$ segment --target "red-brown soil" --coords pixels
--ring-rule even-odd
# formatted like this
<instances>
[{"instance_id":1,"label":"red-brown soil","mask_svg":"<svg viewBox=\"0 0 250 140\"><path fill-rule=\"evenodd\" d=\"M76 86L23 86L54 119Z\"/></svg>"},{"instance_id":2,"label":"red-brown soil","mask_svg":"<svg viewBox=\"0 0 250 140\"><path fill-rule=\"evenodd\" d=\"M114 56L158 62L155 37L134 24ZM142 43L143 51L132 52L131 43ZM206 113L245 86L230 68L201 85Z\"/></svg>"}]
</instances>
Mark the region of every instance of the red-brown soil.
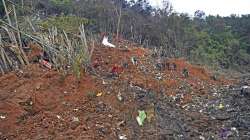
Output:
<instances>
[{"instance_id":1,"label":"red-brown soil","mask_svg":"<svg viewBox=\"0 0 250 140\"><path fill-rule=\"evenodd\" d=\"M192 65L183 59L172 59L168 61L177 65L177 70L167 70L159 71L154 68L155 61L150 55L150 50L146 49L133 47L112 49L101 46L95 48L94 55L92 59L95 74L84 73L79 81L69 74L65 76L59 72L41 67L39 64L32 64L18 72L12 72L0 77L0 114L6 118L0 120L0 139L66 139L117 139L119 134L125 134L129 139L134 137L129 127L125 127L131 123L137 125L135 120L139 103L127 96L126 88L130 86L137 86L143 89L154 91L154 94L162 93L168 96L175 96L183 86L188 87L187 92L180 103L183 105L191 101L194 95L199 95L208 94L209 89L216 86L228 84L231 82L221 78L215 81L210 77L213 75L204 68ZM118 73L118 77L114 78L110 76L114 66L119 68ZM190 75L188 78L184 78L182 72L184 68L188 68ZM131 57L135 57L139 60L137 65L133 65L131 61ZM118 93L121 93L125 100L120 102L117 98ZM161 76L163 80L157 80L157 75ZM35 49L35 54L39 54L39 50ZM123 67L126 62L128 67ZM99 97L95 96L99 93L101 93Z\"/></svg>"}]
</instances>

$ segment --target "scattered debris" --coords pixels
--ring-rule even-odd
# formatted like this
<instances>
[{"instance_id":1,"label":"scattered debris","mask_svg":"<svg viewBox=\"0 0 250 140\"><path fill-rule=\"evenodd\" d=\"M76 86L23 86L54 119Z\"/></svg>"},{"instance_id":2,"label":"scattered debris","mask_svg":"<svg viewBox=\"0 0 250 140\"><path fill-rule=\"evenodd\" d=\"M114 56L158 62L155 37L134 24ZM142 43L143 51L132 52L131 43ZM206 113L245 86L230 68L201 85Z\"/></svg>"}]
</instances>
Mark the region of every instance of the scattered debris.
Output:
<instances>
[{"instance_id":1,"label":"scattered debris","mask_svg":"<svg viewBox=\"0 0 250 140\"><path fill-rule=\"evenodd\" d=\"M62 120L62 117L60 115L56 115L56 117L61 120Z\"/></svg>"},{"instance_id":2,"label":"scattered debris","mask_svg":"<svg viewBox=\"0 0 250 140\"><path fill-rule=\"evenodd\" d=\"M137 65L138 62L136 57L131 57L131 61L133 65Z\"/></svg>"},{"instance_id":3,"label":"scattered debris","mask_svg":"<svg viewBox=\"0 0 250 140\"><path fill-rule=\"evenodd\" d=\"M72 120L74 122L79 122L80 121L78 117L73 117Z\"/></svg>"},{"instance_id":4,"label":"scattered debris","mask_svg":"<svg viewBox=\"0 0 250 140\"><path fill-rule=\"evenodd\" d=\"M205 137L203 136L199 136L199 139L201 140L205 140Z\"/></svg>"},{"instance_id":5,"label":"scattered debris","mask_svg":"<svg viewBox=\"0 0 250 140\"><path fill-rule=\"evenodd\" d=\"M0 119L6 119L6 116L2 115L0 115Z\"/></svg>"},{"instance_id":6,"label":"scattered debris","mask_svg":"<svg viewBox=\"0 0 250 140\"><path fill-rule=\"evenodd\" d=\"M162 61L164 67L168 68L161 71L156 70L154 61L150 56L146 55L148 50L132 47L128 45L130 51L124 51L117 49L112 49L112 53L109 48L103 47L96 49L93 55L92 61L98 60L98 66L93 68L94 74L85 73L80 80L82 84L76 85L73 75L66 75L63 83L57 82L61 75L56 71L47 71L41 68L36 64L28 66L29 70L24 69L23 72L32 72L32 78L19 77L11 73L0 77L0 87L1 112L6 112L5 108L9 110L7 119L1 123L0 131L6 132L2 126L12 133L3 133L4 137L11 139L15 139L12 134L17 135L21 138L37 139L37 132L39 132L39 136L46 137L46 139L55 138L55 132L57 134L56 138L67 137L74 129L74 136L84 135L85 136L78 139L177 139L220 139L224 138L233 139L250 139L250 117L249 113L250 103L248 97L240 95L242 84L234 83L229 80L225 80L220 78L216 81L210 78L211 75L197 66L192 65L181 59L169 59L166 63ZM19 112L27 112L30 108L40 111L35 115L23 116L23 124L16 128L17 124L10 122L17 115L22 116ZM184 78L182 70L188 67L189 78ZM114 78L110 78L109 76L114 66L113 73L120 75ZM31 126L39 126L34 128L34 135L28 135L30 130ZM17 104L10 104L9 102L25 101L24 103ZM78 138L72 136L71 140ZM145 126L142 131L140 126ZM123 69L119 73L119 67ZM132 61L131 57L136 57ZM221 128L225 129L224 133ZM130 65L131 62L134 66Z\"/></svg>"},{"instance_id":7,"label":"scattered debris","mask_svg":"<svg viewBox=\"0 0 250 140\"><path fill-rule=\"evenodd\" d=\"M120 92L117 94L117 98L119 101L123 101L123 98L121 93Z\"/></svg>"},{"instance_id":8,"label":"scattered debris","mask_svg":"<svg viewBox=\"0 0 250 140\"><path fill-rule=\"evenodd\" d=\"M119 73L120 75L123 71L123 68L120 66L116 65L115 64L112 68L111 72L113 76L119 76Z\"/></svg>"},{"instance_id":9,"label":"scattered debris","mask_svg":"<svg viewBox=\"0 0 250 140\"><path fill-rule=\"evenodd\" d=\"M116 46L108 42L108 37L106 36L104 36L102 43L103 45L108 47L115 48Z\"/></svg>"},{"instance_id":10,"label":"scattered debris","mask_svg":"<svg viewBox=\"0 0 250 140\"><path fill-rule=\"evenodd\" d=\"M225 106L221 103L220 105L219 103L218 109L223 109L224 107Z\"/></svg>"},{"instance_id":11,"label":"scattered debris","mask_svg":"<svg viewBox=\"0 0 250 140\"><path fill-rule=\"evenodd\" d=\"M103 95L102 91L101 93L100 91L99 94L98 92L96 96L99 97Z\"/></svg>"},{"instance_id":12,"label":"scattered debris","mask_svg":"<svg viewBox=\"0 0 250 140\"><path fill-rule=\"evenodd\" d=\"M119 140L127 140L127 136L125 134L121 134L120 136L119 134Z\"/></svg>"},{"instance_id":13,"label":"scattered debris","mask_svg":"<svg viewBox=\"0 0 250 140\"><path fill-rule=\"evenodd\" d=\"M52 64L45 60L40 60L40 64L45 67L49 69L52 69Z\"/></svg>"}]
</instances>

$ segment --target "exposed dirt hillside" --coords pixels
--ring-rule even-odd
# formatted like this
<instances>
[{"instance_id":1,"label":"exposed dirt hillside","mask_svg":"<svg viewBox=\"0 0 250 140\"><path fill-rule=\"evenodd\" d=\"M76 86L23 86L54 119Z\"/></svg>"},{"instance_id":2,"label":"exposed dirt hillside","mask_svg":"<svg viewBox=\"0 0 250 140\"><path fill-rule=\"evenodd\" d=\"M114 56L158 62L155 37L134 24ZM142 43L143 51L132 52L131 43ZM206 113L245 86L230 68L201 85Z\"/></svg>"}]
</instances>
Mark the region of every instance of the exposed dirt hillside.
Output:
<instances>
[{"instance_id":1,"label":"exposed dirt hillside","mask_svg":"<svg viewBox=\"0 0 250 140\"><path fill-rule=\"evenodd\" d=\"M220 132L224 125L219 119L212 119L209 114L205 112L204 102L218 98L214 95L222 87L228 87L232 82L221 77L215 78L212 73L201 67L192 65L184 60L180 59L173 59L165 60L161 63L166 63L167 67L161 70L156 68L157 58L152 58L150 50L136 47L128 45L128 47L114 48L106 48L102 46L96 46L92 60L92 70L83 74L79 82L75 79L73 75L64 75L54 70L49 70L40 66L39 64L31 64L22 70L10 73L0 77L0 139L90 139L167 139L171 138L184 139L215 138L220 138ZM138 110L146 110L147 118L143 126L139 126L136 121ZM185 68L189 72L187 77L183 72ZM136 64L131 63L133 58L137 60ZM218 104L214 104L215 109Z\"/></svg>"}]
</instances>

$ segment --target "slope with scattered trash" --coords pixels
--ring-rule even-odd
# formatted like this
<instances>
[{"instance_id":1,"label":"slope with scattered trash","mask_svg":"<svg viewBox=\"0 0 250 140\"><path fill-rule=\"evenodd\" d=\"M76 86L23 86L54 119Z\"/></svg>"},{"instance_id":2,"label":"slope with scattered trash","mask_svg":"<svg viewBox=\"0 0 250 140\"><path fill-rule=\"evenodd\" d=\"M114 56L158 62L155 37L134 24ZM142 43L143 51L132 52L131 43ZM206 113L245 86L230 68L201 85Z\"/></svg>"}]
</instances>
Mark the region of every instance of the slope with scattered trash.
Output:
<instances>
[{"instance_id":1,"label":"slope with scattered trash","mask_svg":"<svg viewBox=\"0 0 250 140\"><path fill-rule=\"evenodd\" d=\"M154 57L149 49L136 47L128 43L123 43L114 48L107 48L103 46L96 46L92 58L92 69L82 75L82 79L78 80L72 75L63 75L62 73L42 67L39 63L32 64L23 69L5 75L0 77L0 139L118 139L122 140L131 139L226 139L239 139L237 138L249 139L250 120L249 111L250 106L249 100L245 95L241 95L237 89L241 87L233 87L233 85L237 85L237 81L228 80L222 77L216 77L204 68L193 65L182 59L164 59L159 62L157 57ZM39 49L30 56L32 59L34 54L39 54Z\"/></svg>"}]
</instances>

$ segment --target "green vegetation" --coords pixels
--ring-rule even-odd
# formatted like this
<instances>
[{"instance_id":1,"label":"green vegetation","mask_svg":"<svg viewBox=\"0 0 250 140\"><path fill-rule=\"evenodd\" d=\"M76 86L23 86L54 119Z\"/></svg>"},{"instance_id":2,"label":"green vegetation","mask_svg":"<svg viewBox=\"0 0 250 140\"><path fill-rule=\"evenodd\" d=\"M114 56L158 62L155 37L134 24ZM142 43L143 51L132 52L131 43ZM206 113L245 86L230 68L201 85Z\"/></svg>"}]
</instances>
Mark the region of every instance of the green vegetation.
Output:
<instances>
[{"instance_id":1,"label":"green vegetation","mask_svg":"<svg viewBox=\"0 0 250 140\"><path fill-rule=\"evenodd\" d=\"M69 0L51 0L51 2L55 5L60 5L64 6L69 4L73 1Z\"/></svg>"},{"instance_id":2,"label":"green vegetation","mask_svg":"<svg viewBox=\"0 0 250 140\"><path fill-rule=\"evenodd\" d=\"M153 48L162 48L161 56L170 57L184 57L194 62L216 67L220 67L226 69L233 69L250 70L250 15L245 15L239 16L233 15L229 17L211 16L206 16L205 13L197 9L193 18L184 13L177 13L173 12L171 4L166 0L164 0L164 8L158 9L151 7L146 0L129 1L125 0L81 0L77 1L69 0L47 0L34 2L33 5L28 5L30 0L25 0L25 6L35 7L37 11L45 11L40 25L46 29L56 26L60 30L64 29L68 32L72 32L77 31L80 24L82 23L86 25L87 33L91 32L95 35L104 32L116 34L118 32L117 27L119 27L119 36L132 41L142 44L146 47ZM121 8L121 15L119 12Z\"/></svg>"},{"instance_id":3,"label":"green vegetation","mask_svg":"<svg viewBox=\"0 0 250 140\"><path fill-rule=\"evenodd\" d=\"M82 18L74 16L60 16L56 17L50 17L45 20L41 22L40 21L40 26L44 29L48 30L48 29L53 27L57 27L57 29L61 31L64 30L67 32L75 32L79 31L79 27L81 24L85 24L85 25L89 23L89 22L86 18Z\"/></svg>"},{"instance_id":4,"label":"green vegetation","mask_svg":"<svg viewBox=\"0 0 250 140\"><path fill-rule=\"evenodd\" d=\"M227 69L232 68L243 67L250 64L249 40L244 40L244 38L250 34L249 29L248 33L242 36L240 34L241 31L237 29L240 25L232 25L233 21L234 22L238 20L234 20L230 22L226 19L232 19L233 17L227 17L223 18L218 16L216 17L212 16L208 16L201 25L203 26L200 31L194 33L193 36L199 40L194 45L192 49L191 58L193 60L196 62L205 63L209 65L213 65L220 66ZM248 21L250 22L250 16L248 16ZM250 23L247 28L244 29L250 28ZM238 19L242 19L239 16ZM185 28L190 28L189 26Z\"/></svg>"}]
</instances>

